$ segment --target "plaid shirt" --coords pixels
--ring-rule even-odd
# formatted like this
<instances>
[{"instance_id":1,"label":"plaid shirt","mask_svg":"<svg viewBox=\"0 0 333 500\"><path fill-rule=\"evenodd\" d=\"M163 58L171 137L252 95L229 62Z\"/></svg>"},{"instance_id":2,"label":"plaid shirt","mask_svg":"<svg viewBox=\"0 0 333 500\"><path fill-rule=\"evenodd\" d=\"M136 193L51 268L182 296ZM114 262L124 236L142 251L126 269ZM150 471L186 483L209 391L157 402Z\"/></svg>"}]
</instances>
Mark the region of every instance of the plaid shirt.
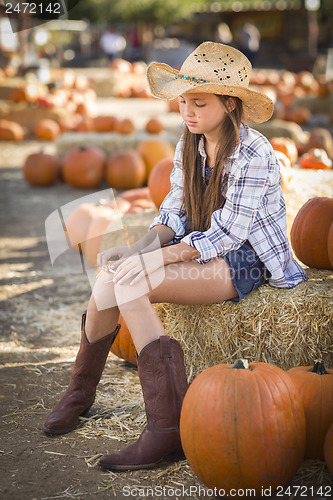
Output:
<instances>
[{"instance_id":1,"label":"plaid shirt","mask_svg":"<svg viewBox=\"0 0 333 500\"><path fill-rule=\"evenodd\" d=\"M225 164L222 185L222 193L226 201L222 207L212 213L210 229L202 232L189 230L185 211L181 209L183 190L182 153L182 138L177 145L174 160L174 167L170 176L171 189L160 207L159 215L154 220L150 227L160 224L168 226L175 232L173 243L184 242L200 251L199 263L203 264L215 258L224 256L232 250L237 250L247 239L270 273L269 284L278 287L292 287L308 278L301 266L294 260L286 232L287 227L285 202L281 188L279 163L269 142L262 134L242 124L240 130L240 145ZM199 143L199 152L201 157L202 173L204 178L207 158L202 137Z\"/></svg>"}]
</instances>

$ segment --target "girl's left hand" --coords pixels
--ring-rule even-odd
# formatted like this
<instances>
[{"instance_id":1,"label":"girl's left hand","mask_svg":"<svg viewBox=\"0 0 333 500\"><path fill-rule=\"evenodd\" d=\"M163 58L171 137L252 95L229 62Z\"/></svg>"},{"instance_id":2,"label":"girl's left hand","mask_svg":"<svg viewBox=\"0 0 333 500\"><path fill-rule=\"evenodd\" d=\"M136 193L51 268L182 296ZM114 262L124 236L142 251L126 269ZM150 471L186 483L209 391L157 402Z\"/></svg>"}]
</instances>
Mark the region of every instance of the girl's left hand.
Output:
<instances>
[{"instance_id":1,"label":"girl's left hand","mask_svg":"<svg viewBox=\"0 0 333 500\"><path fill-rule=\"evenodd\" d=\"M113 268L116 269L113 281L115 283L122 284L126 281L131 280L129 284L133 285L143 278L149 275L158 269L164 266L162 252L159 250L143 254L136 254L121 260L117 266L117 262L113 263Z\"/></svg>"}]
</instances>

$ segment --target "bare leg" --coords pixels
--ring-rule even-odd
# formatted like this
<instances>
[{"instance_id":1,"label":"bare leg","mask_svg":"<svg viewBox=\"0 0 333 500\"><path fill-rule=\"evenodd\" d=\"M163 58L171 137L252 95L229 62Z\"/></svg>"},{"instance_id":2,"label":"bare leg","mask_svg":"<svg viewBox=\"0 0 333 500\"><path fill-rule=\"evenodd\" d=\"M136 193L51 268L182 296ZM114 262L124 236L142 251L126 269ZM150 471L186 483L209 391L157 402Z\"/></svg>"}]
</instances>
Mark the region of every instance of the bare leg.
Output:
<instances>
[{"instance_id":1,"label":"bare leg","mask_svg":"<svg viewBox=\"0 0 333 500\"><path fill-rule=\"evenodd\" d=\"M195 261L189 261L169 265L165 267L165 276L161 284L136 299L126 302L125 298L133 293L133 287L126 284L116 284L114 289L118 302L119 309L131 333L137 352L140 353L144 346L164 335L165 331L162 322L151 304L163 302L182 304L206 304L224 301L237 296L232 280L229 266L223 259L217 258L204 265L199 264Z\"/></svg>"},{"instance_id":2,"label":"bare leg","mask_svg":"<svg viewBox=\"0 0 333 500\"><path fill-rule=\"evenodd\" d=\"M116 304L113 282L110 282L110 273L102 271L96 281L88 304L85 331L89 342L92 343L106 336L116 328L119 317L119 310Z\"/></svg>"}]
</instances>

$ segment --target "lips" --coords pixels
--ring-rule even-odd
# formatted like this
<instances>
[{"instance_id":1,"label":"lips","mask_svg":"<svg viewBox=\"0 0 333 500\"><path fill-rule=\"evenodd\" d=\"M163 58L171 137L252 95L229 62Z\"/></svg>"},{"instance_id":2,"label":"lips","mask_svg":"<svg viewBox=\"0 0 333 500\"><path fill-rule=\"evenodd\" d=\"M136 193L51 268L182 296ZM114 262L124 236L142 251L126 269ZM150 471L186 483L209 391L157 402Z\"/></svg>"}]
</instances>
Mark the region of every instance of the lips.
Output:
<instances>
[{"instance_id":1,"label":"lips","mask_svg":"<svg viewBox=\"0 0 333 500\"><path fill-rule=\"evenodd\" d=\"M191 127L196 125L197 123L196 122L186 121L187 126Z\"/></svg>"}]
</instances>

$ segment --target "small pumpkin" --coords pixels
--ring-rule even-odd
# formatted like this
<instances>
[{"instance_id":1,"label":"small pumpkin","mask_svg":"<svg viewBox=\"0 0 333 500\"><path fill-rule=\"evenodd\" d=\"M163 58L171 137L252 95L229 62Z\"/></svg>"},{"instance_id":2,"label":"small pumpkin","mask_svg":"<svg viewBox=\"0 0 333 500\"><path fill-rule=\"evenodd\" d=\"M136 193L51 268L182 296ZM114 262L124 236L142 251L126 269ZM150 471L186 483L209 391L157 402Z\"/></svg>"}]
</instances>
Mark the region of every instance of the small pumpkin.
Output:
<instances>
[{"instance_id":1,"label":"small pumpkin","mask_svg":"<svg viewBox=\"0 0 333 500\"><path fill-rule=\"evenodd\" d=\"M164 158L157 163L153 168L150 173L148 180L148 186L151 198L158 209L165 197L169 193L171 186L170 177L173 167L173 160L169 158Z\"/></svg>"},{"instance_id":2,"label":"small pumpkin","mask_svg":"<svg viewBox=\"0 0 333 500\"><path fill-rule=\"evenodd\" d=\"M118 119L113 116L107 115L105 116L97 116L93 118L94 130L97 132L114 132L118 123Z\"/></svg>"},{"instance_id":3,"label":"small pumpkin","mask_svg":"<svg viewBox=\"0 0 333 500\"><path fill-rule=\"evenodd\" d=\"M333 422L332 422L326 435L324 445L324 455L327 466L331 474L333 475Z\"/></svg>"},{"instance_id":4,"label":"small pumpkin","mask_svg":"<svg viewBox=\"0 0 333 500\"><path fill-rule=\"evenodd\" d=\"M333 370L326 369L323 362L315 362L314 367L308 366L303 366L290 369L287 372L296 388L298 394L302 401L304 407L306 423L306 441L305 458L310 458L324 460L324 445L325 437L329 428L333 421Z\"/></svg>"},{"instance_id":5,"label":"small pumpkin","mask_svg":"<svg viewBox=\"0 0 333 500\"><path fill-rule=\"evenodd\" d=\"M130 135L134 133L136 129L136 128L134 124L131 119L122 119L124 120L120 120L115 126L115 132L116 132L123 135Z\"/></svg>"},{"instance_id":6,"label":"small pumpkin","mask_svg":"<svg viewBox=\"0 0 333 500\"><path fill-rule=\"evenodd\" d=\"M272 146L275 151L279 151L285 154L290 161L290 165L292 166L296 163L298 156L298 152L296 144L291 138L285 137L273 137L269 140Z\"/></svg>"},{"instance_id":7,"label":"small pumpkin","mask_svg":"<svg viewBox=\"0 0 333 500\"><path fill-rule=\"evenodd\" d=\"M137 365L136 356L136 349L133 342L131 335L123 318L121 314L120 314L118 322L120 323L121 327L115 340L111 348L111 352L120 358L125 360L133 365Z\"/></svg>"},{"instance_id":8,"label":"small pumpkin","mask_svg":"<svg viewBox=\"0 0 333 500\"><path fill-rule=\"evenodd\" d=\"M34 131L37 138L44 140L52 141L58 138L58 137L61 133L61 128L59 124L54 120L50 119L40 119L36 124L34 128Z\"/></svg>"},{"instance_id":9,"label":"small pumpkin","mask_svg":"<svg viewBox=\"0 0 333 500\"><path fill-rule=\"evenodd\" d=\"M76 188L94 188L99 186L103 179L106 161L106 157L102 150L94 146L87 146L83 145L69 150L63 159L62 170L64 181Z\"/></svg>"},{"instance_id":10,"label":"small pumpkin","mask_svg":"<svg viewBox=\"0 0 333 500\"><path fill-rule=\"evenodd\" d=\"M148 179L151 171L156 164L161 160L165 158L173 159L174 155L174 147L167 141L159 139L148 139L150 140L143 141L139 143L136 149L142 156L145 162L146 166L146 178Z\"/></svg>"},{"instance_id":11,"label":"small pumpkin","mask_svg":"<svg viewBox=\"0 0 333 500\"><path fill-rule=\"evenodd\" d=\"M143 188L138 188L134 189L126 190L117 196L117 200L120 198L125 200L132 204L135 201L139 199L150 199L150 195L149 188L147 187L141 187Z\"/></svg>"},{"instance_id":12,"label":"small pumpkin","mask_svg":"<svg viewBox=\"0 0 333 500\"><path fill-rule=\"evenodd\" d=\"M297 258L303 263L310 267L328 269L333 269L333 247L332 243L333 239L333 199L326 197L317 197L309 200L301 207L294 220L291 229L290 235L292 247Z\"/></svg>"},{"instance_id":13,"label":"small pumpkin","mask_svg":"<svg viewBox=\"0 0 333 500\"><path fill-rule=\"evenodd\" d=\"M5 120L0 120L0 140L11 141L19 141L23 140L25 136L25 132L22 126L18 123L13 121Z\"/></svg>"},{"instance_id":14,"label":"small pumpkin","mask_svg":"<svg viewBox=\"0 0 333 500\"><path fill-rule=\"evenodd\" d=\"M146 171L145 164L140 154L134 150L129 150L127 151L119 152L112 155L107 161L105 178L109 186L119 189L131 189L140 187L144 183L146 176Z\"/></svg>"},{"instance_id":15,"label":"small pumpkin","mask_svg":"<svg viewBox=\"0 0 333 500\"><path fill-rule=\"evenodd\" d=\"M303 154L300 158L299 162L302 168L311 169L317 169L328 170L332 168L332 160L328 157L327 153L324 149L316 148L311 148L308 152Z\"/></svg>"},{"instance_id":16,"label":"small pumpkin","mask_svg":"<svg viewBox=\"0 0 333 500\"><path fill-rule=\"evenodd\" d=\"M30 184L34 186L45 186L54 184L59 178L61 167L61 162L57 156L41 152L37 153L34 153L28 156L26 159L22 169L25 180Z\"/></svg>"},{"instance_id":17,"label":"small pumpkin","mask_svg":"<svg viewBox=\"0 0 333 500\"><path fill-rule=\"evenodd\" d=\"M205 370L194 379L185 396L181 410L180 431L182 446L190 466L202 482L210 488L225 489L225 496L232 496L232 490L255 490L254 496L261 497L262 487L274 489L289 482L296 472L303 459L305 444L305 418L302 404L295 388L289 377L282 369L267 363L257 362L248 364L239 359L233 366L222 364L213 366Z\"/></svg>"},{"instance_id":18,"label":"small pumpkin","mask_svg":"<svg viewBox=\"0 0 333 500\"><path fill-rule=\"evenodd\" d=\"M131 203L130 207L129 208L126 212L126 214L130 214L141 213L145 211L146 210L151 210L155 208L155 204L151 200L143 198L141 199L137 199Z\"/></svg>"},{"instance_id":19,"label":"small pumpkin","mask_svg":"<svg viewBox=\"0 0 333 500\"><path fill-rule=\"evenodd\" d=\"M164 131L164 127L161 121L156 118L152 118L146 123L145 128L145 129L148 133L153 134L159 134Z\"/></svg>"}]
</instances>

